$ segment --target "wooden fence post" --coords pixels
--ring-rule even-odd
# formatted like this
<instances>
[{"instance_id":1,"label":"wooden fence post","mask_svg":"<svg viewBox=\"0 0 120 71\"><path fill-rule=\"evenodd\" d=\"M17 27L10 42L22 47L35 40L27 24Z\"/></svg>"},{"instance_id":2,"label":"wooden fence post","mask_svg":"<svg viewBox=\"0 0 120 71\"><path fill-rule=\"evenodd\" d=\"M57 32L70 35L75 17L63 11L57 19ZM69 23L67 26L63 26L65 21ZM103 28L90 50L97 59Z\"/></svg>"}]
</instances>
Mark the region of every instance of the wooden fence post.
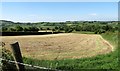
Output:
<instances>
[{"instance_id":1,"label":"wooden fence post","mask_svg":"<svg viewBox=\"0 0 120 71\"><path fill-rule=\"evenodd\" d=\"M12 49L14 60L17 62L23 63L21 52L19 47L19 43L18 42L14 42L16 43L10 44ZM25 71L24 65L23 65L16 63L16 68L17 66L18 71Z\"/></svg>"}]
</instances>

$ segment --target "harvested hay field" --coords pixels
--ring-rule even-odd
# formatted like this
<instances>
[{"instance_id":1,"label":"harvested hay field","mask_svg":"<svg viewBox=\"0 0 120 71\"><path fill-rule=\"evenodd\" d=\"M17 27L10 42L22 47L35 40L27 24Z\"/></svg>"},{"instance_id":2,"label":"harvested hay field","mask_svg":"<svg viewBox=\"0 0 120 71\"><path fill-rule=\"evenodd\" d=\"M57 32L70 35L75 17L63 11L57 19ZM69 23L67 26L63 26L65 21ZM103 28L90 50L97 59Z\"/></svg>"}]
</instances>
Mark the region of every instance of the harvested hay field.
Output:
<instances>
[{"instance_id":1,"label":"harvested hay field","mask_svg":"<svg viewBox=\"0 0 120 71\"><path fill-rule=\"evenodd\" d=\"M66 59L70 58L72 59L85 57L89 57L94 56L100 54L105 54L111 52L113 49L113 47L105 40L99 35L91 34L82 34L68 33L70 34L65 33L63 34L59 34L43 35L37 35L21 36L4 36L2 37L2 41L6 43L5 48L10 49L10 45L8 45L16 41L18 41L19 42L21 51L23 56L32 58L36 59L45 60L51 60L62 59Z\"/></svg>"}]
</instances>

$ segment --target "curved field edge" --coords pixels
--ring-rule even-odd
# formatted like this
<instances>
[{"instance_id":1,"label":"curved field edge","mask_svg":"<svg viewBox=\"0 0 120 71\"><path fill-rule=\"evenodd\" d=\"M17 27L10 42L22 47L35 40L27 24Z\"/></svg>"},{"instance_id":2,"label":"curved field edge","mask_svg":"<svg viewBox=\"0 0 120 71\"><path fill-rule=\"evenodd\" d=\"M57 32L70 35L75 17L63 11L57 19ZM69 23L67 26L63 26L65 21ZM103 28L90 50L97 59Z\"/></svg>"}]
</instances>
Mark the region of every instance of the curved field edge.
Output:
<instances>
[{"instance_id":1,"label":"curved field edge","mask_svg":"<svg viewBox=\"0 0 120 71\"><path fill-rule=\"evenodd\" d=\"M86 57L90 57L95 56L99 54L104 54L108 53L112 51L112 46L107 42L99 35L89 34L75 34L69 33L71 34L66 33L64 34L46 35L40 36L16 36L8 37L4 37L4 40L3 40L6 44L6 46L5 47L9 49L10 45L9 44L17 40L21 45L20 45L21 47L21 49L23 56L30 58L29 57L36 59L43 60L53 60L57 59L55 60L72 59L76 59Z\"/></svg>"},{"instance_id":2,"label":"curved field edge","mask_svg":"<svg viewBox=\"0 0 120 71\"><path fill-rule=\"evenodd\" d=\"M110 44L112 44L115 48L115 50L114 51L107 54L94 56L95 57L84 58L76 59L72 59L56 60L40 60L28 58L23 57L24 63L28 63L29 64L41 66L45 67L49 67L53 69L68 70L83 69L117 69L118 67L118 46L116 46L118 41L117 34L117 32L113 33L112 32L108 32L104 34L101 34L102 37L106 40L110 42ZM27 69L32 69L30 68L29 68Z\"/></svg>"}]
</instances>

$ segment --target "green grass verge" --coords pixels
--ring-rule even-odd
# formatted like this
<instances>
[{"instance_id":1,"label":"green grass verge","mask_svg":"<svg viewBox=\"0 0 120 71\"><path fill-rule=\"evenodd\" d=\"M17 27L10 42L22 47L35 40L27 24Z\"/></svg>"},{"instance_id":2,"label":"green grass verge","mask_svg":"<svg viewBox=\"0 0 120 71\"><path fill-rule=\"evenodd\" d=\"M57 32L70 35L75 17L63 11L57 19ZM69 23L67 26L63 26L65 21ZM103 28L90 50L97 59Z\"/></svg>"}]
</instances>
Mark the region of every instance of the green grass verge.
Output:
<instances>
[{"instance_id":1,"label":"green grass verge","mask_svg":"<svg viewBox=\"0 0 120 71\"><path fill-rule=\"evenodd\" d=\"M75 33L84 34L94 34L94 32L82 31L74 31L71 33Z\"/></svg>"},{"instance_id":2,"label":"green grass verge","mask_svg":"<svg viewBox=\"0 0 120 71\"><path fill-rule=\"evenodd\" d=\"M101 34L101 35L105 40L109 41L110 45L111 43L116 49L118 46L118 32L116 31L117 32L112 33L114 32L106 32L105 34Z\"/></svg>"}]
</instances>

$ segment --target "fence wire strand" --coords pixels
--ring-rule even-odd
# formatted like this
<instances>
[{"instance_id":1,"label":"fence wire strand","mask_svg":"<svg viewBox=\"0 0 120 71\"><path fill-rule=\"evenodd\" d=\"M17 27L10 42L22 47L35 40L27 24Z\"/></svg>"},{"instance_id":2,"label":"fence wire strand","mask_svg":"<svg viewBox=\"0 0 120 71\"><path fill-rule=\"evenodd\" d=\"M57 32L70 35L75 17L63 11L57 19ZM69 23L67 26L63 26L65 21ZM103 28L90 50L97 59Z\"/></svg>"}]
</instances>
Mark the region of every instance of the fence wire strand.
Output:
<instances>
[{"instance_id":1,"label":"fence wire strand","mask_svg":"<svg viewBox=\"0 0 120 71\"><path fill-rule=\"evenodd\" d=\"M0 59L0 65L2 65L2 61L5 61L9 63L20 64L21 65L30 67L38 69L51 70L58 71L62 71L64 70L53 69L51 68L38 66L29 64L22 63L11 60L11 56L10 56L7 54L10 54L3 50L5 48L3 48L5 45L5 43L3 42L1 43L0 44L1 46L2 44L2 54L3 52L6 56L7 55L8 59L2 57L4 57L3 55ZM59 54L58 56L55 58L58 58Z\"/></svg>"},{"instance_id":2,"label":"fence wire strand","mask_svg":"<svg viewBox=\"0 0 120 71\"><path fill-rule=\"evenodd\" d=\"M0 57L0 61L6 61L10 63L16 63L22 65L31 67L35 68L39 69L37 68L41 69L50 70L61 71L61 70L54 69L50 68L37 66L28 64L18 62L14 61L8 60L1 58Z\"/></svg>"}]
</instances>

